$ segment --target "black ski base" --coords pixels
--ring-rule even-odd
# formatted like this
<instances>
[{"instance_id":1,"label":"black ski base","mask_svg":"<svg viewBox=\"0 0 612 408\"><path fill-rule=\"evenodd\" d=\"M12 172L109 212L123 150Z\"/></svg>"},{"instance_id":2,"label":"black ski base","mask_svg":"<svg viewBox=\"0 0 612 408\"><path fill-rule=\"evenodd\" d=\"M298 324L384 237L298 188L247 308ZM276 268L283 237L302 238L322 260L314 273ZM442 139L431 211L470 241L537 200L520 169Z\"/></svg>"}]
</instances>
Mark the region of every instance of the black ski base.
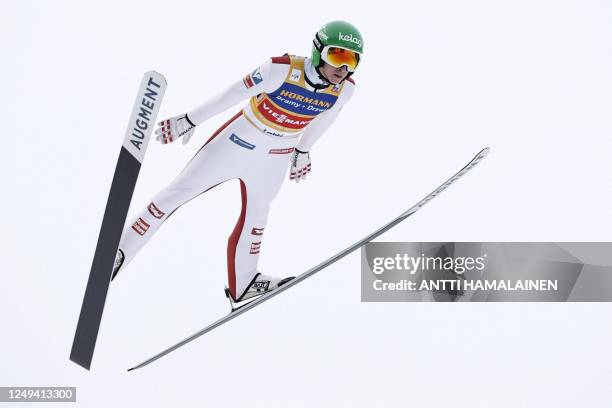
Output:
<instances>
[{"instance_id":1,"label":"black ski base","mask_svg":"<svg viewBox=\"0 0 612 408\"><path fill-rule=\"evenodd\" d=\"M89 371L92 359L112 272L114 261L141 165L126 149L122 147L115 171L103 219L79 318L70 356L71 360Z\"/></svg>"}]
</instances>

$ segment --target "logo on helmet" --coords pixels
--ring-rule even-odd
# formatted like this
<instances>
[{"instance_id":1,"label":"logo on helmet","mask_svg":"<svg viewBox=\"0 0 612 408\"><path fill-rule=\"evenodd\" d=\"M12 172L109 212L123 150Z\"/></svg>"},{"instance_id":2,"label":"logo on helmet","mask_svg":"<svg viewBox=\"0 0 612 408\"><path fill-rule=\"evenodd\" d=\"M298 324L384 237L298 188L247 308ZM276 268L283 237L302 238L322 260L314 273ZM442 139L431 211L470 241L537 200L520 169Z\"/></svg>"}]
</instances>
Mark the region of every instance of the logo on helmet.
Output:
<instances>
[{"instance_id":1,"label":"logo on helmet","mask_svg":"<svg viewBox=\"0 0 612 408\"><path fill-rule=\"evenodd\" d=\"M328 39L328 35L324 32L326 31L320 30L318 33L319 36L322 40L327 41Z\"/></svg>"},{"instance_id":2,"label":"logo on helmet","mask_svg":"<svg viewBox=\"0 0 612 408\"><path fill-rule=\"evenodd\" d=\"M342 32L339 32L339 40L350 42L351 42L355 44L359 47L361 48L362 46L362 40L357 37L355 37L351 34L344 34L343 36Z\"/></svg>"}]
</instances>

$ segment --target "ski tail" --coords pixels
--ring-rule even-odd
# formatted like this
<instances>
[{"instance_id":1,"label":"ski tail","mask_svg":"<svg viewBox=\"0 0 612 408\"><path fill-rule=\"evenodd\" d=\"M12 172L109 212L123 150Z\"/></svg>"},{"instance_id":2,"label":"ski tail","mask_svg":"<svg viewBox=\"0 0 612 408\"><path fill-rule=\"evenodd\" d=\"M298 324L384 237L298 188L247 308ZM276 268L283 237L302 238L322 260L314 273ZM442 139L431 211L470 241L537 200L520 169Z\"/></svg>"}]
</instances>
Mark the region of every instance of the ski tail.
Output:
<instances>
[{"instance_id":1,"label":"ski tail","mask_svg":"<svg viewBox=\"0 0 612 408\"><path fill-rule=\"evenodd\" d=\"M110 190L84 297L70 354L70 360L88 370L90 369L116 254L134 190L144 156L167 85L163 76L155 71L145 73L140 86L120 152Z\"/></svg>"}]
</instances>

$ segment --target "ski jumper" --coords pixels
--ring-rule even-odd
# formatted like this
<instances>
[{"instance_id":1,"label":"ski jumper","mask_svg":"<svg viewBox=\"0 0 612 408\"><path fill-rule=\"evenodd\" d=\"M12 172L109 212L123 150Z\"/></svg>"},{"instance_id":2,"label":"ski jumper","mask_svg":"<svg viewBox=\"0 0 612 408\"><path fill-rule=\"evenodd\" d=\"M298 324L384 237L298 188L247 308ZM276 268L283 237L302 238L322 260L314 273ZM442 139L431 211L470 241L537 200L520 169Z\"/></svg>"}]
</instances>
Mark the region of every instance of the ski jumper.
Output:
<instances>
[{"instance_id":1,"label":"ski jumper","mask_svg":"<svg viewBox=\"0 0 612 408\"><path fill-rule=\"evenodd\" d=\"M350 79L339 84L325 86L307 57L285 56L272 58L221 93L187 114L190 120L197 125L249 97L247 105L216 131L191 160L183 171L146 206L125 229L119 247L125 255L122 270L170 215L183 204L223 182L233 179L240 180L242 207L238 221L229 238L227 252L228 286L233 296L238 299L257 272L257 264L271 200L276 196L285 177L291 154L294 150L308 151L333 122L354 91L354 82Z\"/></svg>"}]
</instances>

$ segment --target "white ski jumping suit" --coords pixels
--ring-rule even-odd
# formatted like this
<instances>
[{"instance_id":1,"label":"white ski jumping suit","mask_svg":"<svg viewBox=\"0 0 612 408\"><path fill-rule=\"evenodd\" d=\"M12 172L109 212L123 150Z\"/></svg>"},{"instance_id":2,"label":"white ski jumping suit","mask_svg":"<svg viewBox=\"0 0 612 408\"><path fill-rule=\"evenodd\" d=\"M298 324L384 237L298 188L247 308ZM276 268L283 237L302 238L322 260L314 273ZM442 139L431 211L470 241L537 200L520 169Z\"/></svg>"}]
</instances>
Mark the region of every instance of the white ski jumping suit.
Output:
<instances>
[{"instance_id":1,"label":"white ski jumping suit","mask_svg":"<svg viewBox=\"0 0 612 408\"><path fill-rule=\"evenodd\" d=\"M285 56L272 58L223 92L187 114L190 121L197 125L243 100L250 98L247 105L214 133L171 184L159 192L125 229L119 247L125 255L123 269L167 218L183 204L223 182L239 178L242 198L242 209L237 223L229 238L227 250L228 285L233 297L238 299L257 272L257 263L271 200L275 197L285 177L291 154L294 150L309 151L315 142L333 122L354 91L354 82L350 78L337 85L325 86L307 57Z\"/></svg>"}]
</instances>

